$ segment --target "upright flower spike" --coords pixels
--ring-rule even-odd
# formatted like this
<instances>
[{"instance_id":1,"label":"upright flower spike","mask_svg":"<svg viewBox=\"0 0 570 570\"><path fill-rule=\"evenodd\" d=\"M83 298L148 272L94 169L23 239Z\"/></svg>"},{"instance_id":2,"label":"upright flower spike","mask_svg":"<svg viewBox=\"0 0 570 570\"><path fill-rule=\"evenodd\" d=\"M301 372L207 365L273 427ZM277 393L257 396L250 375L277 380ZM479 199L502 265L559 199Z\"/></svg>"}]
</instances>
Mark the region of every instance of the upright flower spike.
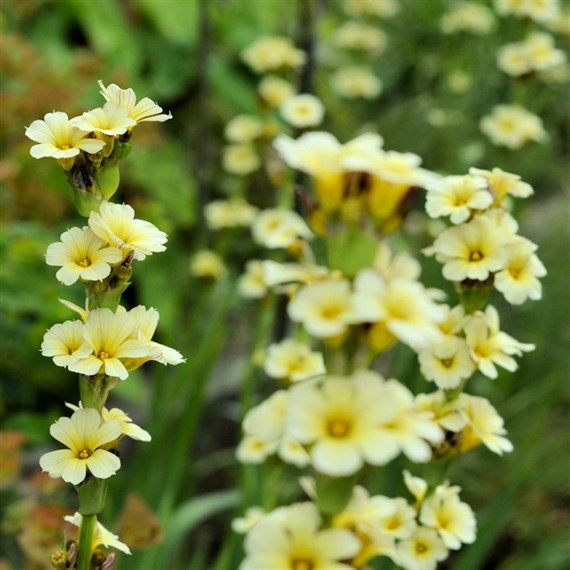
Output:
<instances>
[{"instance_id":1,"label":"upright flower spike","mask_svg":"<svg viewBox=\"0 0 570 570\"><path fill-rule=\"evenodd\" d=\"M66 482L77 485L85 479L88 471L96 478L105 479L115 474L121 466L120 460L116 455L101 447L119 438L121 434L120 422L114 420L103 422L99 413L93 409L79 409L69 418L63 417L56 421L50 428L50 434L58 441L64 444L68 449L49 452L40 457L40 466L53 478L61 477Z\"/></svg>"},{"instance_id":2,"label":"upright flower spike","mask_svg":"<svg viewBox=\"0 0 570 570\"><path fill-rule=\"evenodd\" d=\"M100 92L107 101L114 104L123 109L127 112L128 117L135 121L135 124L146 121L154 121L163 122L172 118L171 113L163 114L161 107L146 96L137 103L135 93L132 88L122 89L113 83L106 87L100 79L98 83L101 90Z\"/></svg>"},{"instance_id":3,"label":"upright flower spike","mask_svg":"<svg viewBox=\"0 0 570 570\"><path fill-rule=\"evenodd\" d=\"M26 130L26 136L32 140L41 144L31 146L30 155L35 158L52 157L59 160L64 159L70 159L79 155L81 151L93 154L97 153L105 146L105 142L96 139L86 138L86 133L71 122L65 112L54 112L45 114L44 120L35 120Z\"/></svg>"},{"instance_id":4,"label":"upright flower spike","mask_svg":"<svg viewBox=\"0 0 570 570\"><path fill-rule=\"evenodd\" d=\"M115 247L104 247L107 243L97 236L88 228L72 228L60 235L61 242L54 243L49 246L46 255L46 263L51 266L58 266L62 268L55 275L64 285L71 285L79 279L86 281L99 281L108 277L111 271L111 264L116 264L121 262L123 258L121 251Z\"/></svg>"}]
</instances>

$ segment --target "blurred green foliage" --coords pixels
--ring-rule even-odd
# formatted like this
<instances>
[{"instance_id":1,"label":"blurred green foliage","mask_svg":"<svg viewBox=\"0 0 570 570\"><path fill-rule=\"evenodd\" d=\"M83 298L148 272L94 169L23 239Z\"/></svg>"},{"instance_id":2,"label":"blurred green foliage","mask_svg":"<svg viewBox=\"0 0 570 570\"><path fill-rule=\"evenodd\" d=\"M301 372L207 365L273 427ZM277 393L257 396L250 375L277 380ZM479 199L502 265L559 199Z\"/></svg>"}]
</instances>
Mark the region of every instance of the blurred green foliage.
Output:
<instances>
[{"instance_id":1,"label":"blurred green foliage","mask_svg":"<svg viewBox=\"0 0 570 570\"><path fill-rule=\"evenodd\" d=\"M505 329L524 342L535 342L538 350L523 359L519 372L476 384L473 389L490 398L505 417L516 452L500 459L480 449L455 463L450 476L464 488L465 498L479 514L479 541L450 559L446 567L458 570L494 569L557 570L570 566L567 532L570 508L568 405L568 358L570 310L568 299L568 84L514 81L498 71L495 61L497 47L524 36L530 24L511 18L498 18L494 32L485 36L442 35L438 21L450 4L447 0L402 0L401 14L380 24L390 39L386 52L370 62L384 83L384 92L376 101L345 101L330 89L330 72L341 64L359 59L331 48L330 36L345 18L339 2L308 0L95 0L7 0L0 5L0 80L1 290L0 301L1 429L22 431L27 437L24 476L34 472L42 445L49 445L48 425L63 412L63 402L78 400L74 375L52 365L38 353L44 331L54 323L73 317L57 297L83 304L81 288L64 288L42 260L46 249L65 229L78 222L64 176L54 161L34 161L23 128L53 109L73 115L101 104L96 80L132 87L138 95L150 97L175 116L166 124L147 123L136 130L132 153L122 167L119 200L132 204L138 214L169 233L169 251L135 266L134 282L125 297L126 304L154 306L161 311L158 340L177 347L189 361L173 370L149 366L121 385L116 394L153 433L153 443L125 451L128 476L113 478L107 524L118 520L127 490L138 492L161 519L167 535L162 544L120 561L120 568L236 568L241 555L240 539L229 530L229 520L241 506L264 500L268 508L295 495L297 470L271 465L239 469L233 458L243 406L257 399L260 371L251 364L250 353L274 326L272 308L243 305L235 296L235 279L247 259L260 254L244 230L213 236L206 231L200 209L211 198L244 192L254 204L269 205L277 198L263 176L253 177L248 188L220 171L223 124L235 114L257 111L256 78L240 61L240 51L260 35L284 34L297 39L312 33L316 43L315 90L328 109L324 127L344 141L368 130L381 133L390 149L420 153L427 169L460 174L471 166L496 167L519 174L535 187L535 196L519 207L524 233L540 245L540 255L548 269L543 301L516 308L501 306ZM498 103L520 101L543 118L550 140L511 152L491 145L478 130L479 119ZM222 252L231 269L228 277L215 285L192 278L187 267L191 253L206 245ZM12 531L1 542L14 568L24 568L23 556ZM472 86L461 94L450 89L450 77L457 71L469 73ZM394 356L398 374L416 374L405 351ZM17 504L20 491L1 489L2 507ZM310 1L315 9L313 30L305 17L304 4ZM428 279L438 279L437 269L426 264ZM568 36L556 39L568 51Z\"/></svg>"}]
</instances>

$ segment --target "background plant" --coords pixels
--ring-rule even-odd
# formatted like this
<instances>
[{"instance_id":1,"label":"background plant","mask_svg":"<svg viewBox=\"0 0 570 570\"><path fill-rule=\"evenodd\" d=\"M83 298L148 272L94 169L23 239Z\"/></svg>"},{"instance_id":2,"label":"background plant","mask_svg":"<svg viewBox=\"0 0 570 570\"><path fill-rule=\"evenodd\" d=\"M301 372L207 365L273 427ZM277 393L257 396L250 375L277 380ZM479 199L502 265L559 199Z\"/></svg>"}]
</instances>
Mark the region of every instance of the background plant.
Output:
<instances>
[{"instance_id":1,"label":"background plant","mask_svg":"<svg viewBox=\"0 0 570 570\"><path fill-rule=\"evenodd\" d=\"M163 535L162 544L122 564L136 568L149 555L165 567L206 566L221 552L219 568L236 566L241 556L237 537L226 530L240 499L237 488L255 487L255 478L239 476L233 455L239 436L236 430L242 407L237 402L238 379L247 379L244 403L250 406L259 372L248 359L256 343L251 331L273 330L270 314L235 300L236 280L247 260L260 254L244 229L216 235L206 231L200 208L215 198L227 197L237 182L219 174L224 124L236 114L257 112L255 89L258 79L241 62L239 52L260 35L282 33L296 39L312 37L321 56L312 81L327 110L323 127L347 141L357 128L381 133L390 148L418 152L429 169L456 173L474 164L484 167L497 166L518 174L536 189L534 201L517 204L524 234L540 245L541 258L548 268L543 301L513 311L500 307L507 330L525 330L524 340L548 347L525 357L524 367L516 374L501 374L497 382L476 388L500 407L518 454L503 459L500 472L489 479L496 458L481 454L463 463L458 477L486 532L449 565L459 568L483 566L506 568L563 568L568 562L564 551L567 490L563 453L568 443L563 419L568 400L564 374L569 320L560 317L564 297L567 182L567 111L561 103L568 88L563 84L515 82L495 67L495 54L502 44L523 39L528 29L542 25L512 17L496 17L495 30L484 36L442 35L439 23L450 3L403 1L400 13L380 24L389 37L385 52L372 61L384 85L382 94L374 101L346 101L329 89L330 36L346 16L339 3L315 4L314 29L303 11L305 3L257 3L255 11L244 2L172 3L166 11L159 3L140 0L126 3L14 2L3 4L2 97L2 344L3 430L9 432L1 451L19 447L24 433L23 472L13 466L2 489L9 512L3 528L3 550L14 568L34 563L54 520L48 508L62 491L32 477L38 455L47 449L47 427L59 414L59 401L74 401L73 373L66 377L38 355L44 330L68 317L65 309L51 302L63 292L42 260L46 245L73 223L73 204L57 167L30 160L22 126L54 109L66 109L70 116L100 104L92 86L100 78L146 94L174 113L177 123L137 132L137 148L123 167L120 199L131 203L139 214L170 234L169 255L148 259L144 281L136 276L128 301L160 309L159 341L176 347L192 359L192 366L137 372L137 391L121 386L120 396L135 418L144 417L155 442L135 452L133 486L147 506L128 505L147 514L144 533L122 518L135 535L128 544L147 544ZM526 96L550 135L547 144L531 144L515 152L492 146L477 129L479 120L495 105ZM216 282L195 279L186 268L192 254L206 246L221 253L228 273ZM257 173L248 180L247 195L256 206L268 206L273 200L264 177ZM450 90L450 76L459 69L473 76L471 87L461 95ZM143 471L143 466L164 461L165 440L173 447L167 486L162 471ZM393 355L398 375L414 374L404 348ZM119 520L123 505L117 499L107 521L109 527ZM426 260L423 274L437 280L440 268ZM567 50L568 36L556 31L557 47ZM36 513L34 529L21 524L29 512ZM110 492L117 497L125 496L120 484ZM157 513L164 526L160 531L152 512ZM537 543L547 528L551 539Z\"/></svg>"}]
</instances>

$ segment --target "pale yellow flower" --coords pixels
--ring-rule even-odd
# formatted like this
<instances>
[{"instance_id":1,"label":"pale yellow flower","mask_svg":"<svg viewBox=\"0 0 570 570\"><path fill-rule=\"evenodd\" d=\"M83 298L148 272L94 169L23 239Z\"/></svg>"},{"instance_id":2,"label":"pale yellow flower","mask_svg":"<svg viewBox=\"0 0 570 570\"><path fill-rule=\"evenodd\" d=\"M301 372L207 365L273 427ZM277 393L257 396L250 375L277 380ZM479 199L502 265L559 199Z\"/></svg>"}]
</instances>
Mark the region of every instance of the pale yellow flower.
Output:
<instances>
[{"instance_id":1,"label":"pale yellow flower","mask_svg":"<svg viewBox=\"0 0 570 570\"><path fill-rule=\"evenodd\" d=\"M309 380L295 385L290 391L290 397L285 431L302 444L310 447L311 463L318 472L332 476L346 476L358 472L364 464L381 465L393 458L387 455L384 443L384 436L378 426L389 421L394 412L395 404L380 375L369 371L357 371L351 378L330 376L318 381Z\"/></svg>"},{"instance_id":2,"label":"pale yellow flower","mask_svg":"<svg viewBox=\"0 0 570 570\"><path fill-rule=\"evenodd\" d=\"M56 242L49 245L46 254L46 264L61 267L56 274L57 279L66 285L71 285L80 279L84 281L99 281L108 277L111 271L111 265L120 263L124 257L117 247L105 247L107 242L94 234L90 228L72 228L60 235L61 242Z\"/></svg>"},{"instance_id":3,"label":"pale yellow flower","mask_svg":"<svg viewBox=\"0 0 570 570\"><path fill-rule=\"evenodd\" d=\"M401 8L399 0L343 0L343 9L349 14L356 17L369 16L374 16L384 18L390 18L397 14Z\"/></svg>"},{"instance_id":4,"label":"pale yellow flower","mask_svg":"<svg viewBox=\"0 0 570 570\"><path fill-rule=\"evenodd\" d=\"M92 552L98 547L103 546L106 548L114 548L123 552L126 554L131 554L129 547L125 544L118 540L118 536L106 529L101 523L97 522L95 527L92 545ZM83 516L77 512L71 516L64 516L65 521L79 528L81 527Z\"/></svg>"},{"instance_id":5,"label":"pale yellow flower","mask_svg":"<svg viewBox=\"0 0 570 570\"><path fill-rule=\"evenodd\" d=\"M506 248L506 259L504 265L504 269L495 275L494 284L495 288L502 292L508 302L515 305L523 304L527 299L538 300L542 298L542 286L538 278L543 277L547 274L546 268L535 253L537 246L528 240L519 237L511 241Z\"/></svg>"},{"instance_id":6,"label":"pale yellow flower","mask_svg":"<svg viewBox=\"0 0 570 570\"><path fill-rule=\"evenodd\" d=\"M475 369L475 364L471 358L469 348L464 339L453 336L445 336L440 340L423 349L418 355L420 366L422 373L426 379L434 382L441 389L452 389L458 387L462 381L468 379L473 373Z\"/></svg>"},{"instance_id":7,"label":"pale yellow flower","mask_svg":"<svg viewBox=\"0 0 570 570\"><path fill-rule=\"evenodd\" d=\"M433 301L428 293L418 281L394 279L386 282L379 273L371 269L363 269L357 275L354 282L354 291L352 299L354 322L376 323L381 321L390 333L395 337L416 349L426 345L441 337L437 324L444 316L443 310Z\"/></svg>"},{"instance_id":8,"label":"pale yellow flower","mask_svg":"<svg viewBox=\"0 0 570 570\"><path fill-rule=\"evenodd\" d=\"M360 543L353 533L344 529L321 529L321 518L316 506L312 503L297 503L276 510L260 519L247 535L244 546L246 557L239 566L239 570L348 570L353 567L340 561L350 559L360 551Z\"/></svg>"},{"instance_id":9,"label":"pale yellow flower","mask_svg":"<svg viewBox=\"0 0 570 570\"><path fill-rule=\"evenodd\" d=\"M548 23L555 19L560 13L561 8L559 0L523 0L520 9L520 15L529 17L535 21L541 23Z\"/></svg>"},{"instance_id":10,"label":"pale yellow flower","mask_svg":"<svg viewBox=\"0 0 570 570\"><path fill-rule=\"evenodd\" d=\"M411 537L401 540L397 545L396 560L398 565L407 570L435 570L439 562L445 560L448 556L448 551L444 543L435 530L427 527L417 526Z\"/></svg>"},{"instance_id":11,"label":"pale yellow flower","mask_svg":"<svg viewBox=\"0 0 570 570\"><path fill-rule=\"evenodd\" d=\"M424 526L434 528L438 533L447 548L453 550L458 550L462 544L470 544L474 542L476 537L476 520L472 508L466 503L459 500L460 487L450 487L447 483L438 486L432 494L423 501L419 518L420 523Z\"/></svg>"},{"instance_id":12,"label":"pale yellow flower","mask_svg":"<svg viewBox=\"0 0 570 570\"><path fill-rule=\"evenodd\" d=\"M303 324L308 333L319 338L326 338L336 336L344 333L349 325L354 319L351 297L350 284L347 280L327 280L307 285L300 289L288 306L288 313L292 320Z\"/></svg>"},{"instance_id":13,"label":"pale yellow flower","mask_svg":"<svg viewBox=\"0 0 570 570\"><path fill-rule=\"evenodd\" d=\"M119 422L122 434L136 440L146 442L151 441L151 435L139 426L134 424L130 416L120 409L118 408L114 408L108 409L104 407L101 414L104 421L115 420Z\"/></svg>"},{"instance_id":14,"label":"pale yellow flower","mask_svg":"<svg viewBox=\"0 0 570 570\"><path fill-rule=\"evenodd\" d=\"M243 423L244 436L238 447L236 454L239 461L245 463L258 463L264 461L267 456L276 452L284 435L286 415L289 402L289 392L280 389L260 404L250 409L245 416Z\"/></svg>"},{"instance_id":15,"label":"pale yellow flower","mask_svg":"<svg viewBox=\"0 0 570 570\"><path fill-rule=\"evenodd\" d=\"M377 253L374 260L374 268L386 282L394 280L415 281L419 279L421 272L421 266L419 262L408 253L403 251L394 254L386 243L383 241L378 244Z\"/></svg>"},{"instance_id":16,"label":"pale yellow flower","mask_svg":"<svg viewBox=\"0 0 570 570\"><path fill-rule=\"evenodd\" d=\"M244 517L239 517L232 520L231 526L234 531L240 534L245 534L251 530L263 517L267 513L262 507L251 507L245 511Z\"/></svg>"},{"instance_id":17,"label":"pale yellow flower","mask_svg":"<svg viewBox=\"0 0 570 570\"><path fill-rule=\"evenodd\" d=\"M429 253L435 253L437 260L444 264L442 273L446 279L459 282L467 279L484 281L493 273L503 269L506 258L506 252L505 247L510 237L505 230L496 225L493 218L481 215L464 224L450 228L439 235L432 247L424 252Z\"/></svg>"},{"instance_id":18,"label":"pale yellow flower","mask_svg":"<svg viewBox=\"0 0 570 570\"><path fill-rule=\"evenodd\" d=\"M79 155L81 151L93 154L97 153L105 146L105 142L101 140L86 138L86 133L72 124L65 112L54 112L45 114L44 120L35 120L26 130L26 136L39 144L32 146L29 153L35 158L52 157L56 159L66 159Z\"/></svg>"},{"instance_id":19,"label":"pale yellow flower","mask_svg":"<svg viewBox=\"0 0 570 570\"><path fill-rule=\"evenodd\" d=\"M93 132L114 137L125 133L128 129L133 127L137 124L135 119L130 118L127 109L114 103L108 102L104 106L86 112L81 115L70 120L70 124L87 133Z\"/></svg>"},{"instance_id":20,"label":"pale yellow flower","mask_svg":"<svg viewBox=\"0 0 570 570\"><path fill-rule=\"evenodd\" d=\"M122 89L115 84L111 84L106 87L100 79L98 83L101 90L100 92L106 100L126 110L129 117L137 123L145 121L154 121L163 122L172 118L171 113L165 114L162 113L162 108L146 96L137 103L135 93L132 88Z\"/></svg>"},{"instance_id":21,"label":"pale yellow flower","mask_svg":"<svg viewBox=\"0 0 570 570\"><path fill-rule=\"evenodd\" d=\"M101 411L101 417L103 422L114 420L118 421L121 429L121 436L125 435L139 441L151 442L151 437L148 432L132 422L132 420L128 414L118 408L109 409L104 406ZM79 406L68 403L64 404L74 412L83 408L82 402L79 402Z\"/></svg>"},{"instance_id":22,"label":"pale yellow flower","mask_svg":"<svg viewBox=\"0 0 570 570\"><path fill-rule=\"evenodd\" d=\"M482 443L493 452L501 455L505 452L510 452L514 449L512 443L505 437L506 433L504 426L504 421L493 406L485 398L473 396L464 393L459 396L458 403L458 409L466 424L461 434L460 445L461 451L468 451Z\"/></svg>"},{"instance_id":23,"label":"pale yellow flower","mask_svg":"<svg viewBox=\"0 0 570 570\"><path fill-rule=\"evenodd\" d=\"M61 477L64 481L77 485L85 479L88 470L95 478L105 479L115 474L120 467L120 460L117 456L101 447L117 439L121 434L121 429L118 420L103 421L99 413L93 409L77 409L70 418L62 417L50 426L50 434L58 441L64 444L68 449L49 452L40 457L40 466L53 478Z\"/></svg>"},{"instance_id":24,"label":"pale yellow flower","mask_svg":"<svg viewBox=\"0 0 570 570\"><path fill-rule=\"evenodd\" d=\"M311 239L313 234L304 220L300 215L291 210L283 208L270 208L261 211L251 223L251 230L255 241L261 245L271 249L286 248L292 245L299 239Z\"/></svg>"},{"instance_id":25,"label":"pale yellow flower","mask_svg":"<svg viewBox=\"0 0 570 570\"><path fill-rule=\"evenodd\" d=\"M478 176L485 178L488 182L489 190L494 197L494 205L499 206L503 203L504 199L509 195L519 198L526 198L533 194L534 190L529 184L522 181L520 176L502 170L496 167L491 170L492 171L474 168L470 168L469 173Z\"/></svg>"},{"instance_id":26,"label":"pale yellow flower","mask_svg":"<svg viewBox=\"0 0 570 570\"><path fill-rule=\"evenodd\" d=\"M423 411L416 408L413 395L407 388L396 380L392 379L385 382L385 388L386 393L383 405L387 407L387 402L391 403L386 418L378 426L381 436L382 455L386 464L402 452L412 461L418 463L428 462L432 456L431 444L441 443L444 437L443 432L429 411Z\"/></svg>"},{"instance_id":27,"label":"pale yellow flower","mask_svg":"<svg viewBox=\"0 0 570 570\"><path fill-rule=\"evenodd\" d=\"M325 210L333 210L337 208L342 198L344 169L339 160L342 146L334 136L325 132L311 132L305 133L295 140L285 135L281 135L276 138L273 145L289 166L293 168L309 174L313 179L316 193L319 200Z\"/></svg>"},{"instance_id":28,"label":"pale yellow flower","mask_svg":"<svg viewBox=\"0 0 570 570\"><path fill-rule=\"evenodd\" d=\"M262 73L283 68L297 67L305 62L305 53L301 50L296 48L289 38L282 36L266 36L258 39L247 47L241 54L242 59L251 69L257 73Z\"/></svg>"},{"instance_id":29,"label":"pale yellow flower","mask_svg":"<svg viewBox=\"0 0 570 570\"><path fill-rule=\"evenodd\" d=\"M331 275L329 268L312 264L286 263L280 263L270 260L266 260L262 262L263 275L265 284L270 287L294 283L307 284L321 281L326 277Z\"/></svg>"},{"instance_id":30,"label":"pale yellow flower","mask_svg":"<svg viewBox=\"0 0 570 570\"><path fill-rule=\"evenodd\" d=\"M135 212L131 206L124 204L118 204L102 201L99 208L99 212L92 211L89 218L89 226L94 233L109 244L118 248L127 253L132 252L134 259L142 260L149 254L165 251L166 247L167 235L152 224L144 220L134 219Z\"/></svg>"},{"instance_id":31,"label":"pale yellow flower","mask_svg":"<svg viewBox=\"0 0 570 570\"><path fill-rule=\"evenodd\" d=\"M493 13L488 7L472 2L463 1L452 4L450 9L442 18L440 24L442 31L447 34L462 32L466 32L481 35L489 33L495 25L495 19Z\"/></svg>"},{"instance_id":32,"label":"pale yellow flower","mask_svg":"<svg viewBox=\"0 0 570 570\"><path fill-rule=\"evenodd\" d=\"M145 357L138 359L130 359L125 363L128 370L134 370L148 360L154 360L165 365L177 365L186 361L180 352L170 347L156 342L152 340L159 321L159 314L157 310L153 308L147 309L144 305L140 305L128 311L129 316L134 320L136 328L136 339L146 344L149 349L149 354Z\"/></svg>"},{"instance_id":33,"label":"pale yellow flower","mask_svg":"<svg viewBox=\"0 0 570 570\"><path fill-rule=\"evenodd\" d=\"M475 210L486 210L493 202L493 196L488 190L488 183L485 178L471 175L451 176L427 184L426 211L430 217L435 218L449 216L452 224L461 224L470 218Z\"/></svg>"},{"instance_id":34,"label":"pale yellow flower","mask_svg":"<svg viewBox=\"0 0 570 570\"><path fill-rule=\"evenodd\" d=\"M322 121L325 113L325 109L321 101L316 96L309 94L300 94L289 97L283 101L279 109L281 117L290 125L299 128L313 127L319 125Z\"/></svg>"},{"instance_id":35,"label":"pale yellow flower","mask_svg":"<svg viewBox=\"0 0 570 570\"><path fill-rule=\"evenodd\" d=\"M409 492L415 497L417 505L421 505L426 495L428 488L427 482L419 477L413 476L408 470L404 470L403 473L404 482Z\"/></svg>"},{"instance_id":36,"label":"pale yellow flower","mask_svg":"<svg viewBox=\"0 0 570 570\"><path fill-rule=\"evenodd\" d=\"M483 133L488 136L493 144L500 146L505 146L513 150L520 148L530 141L543 142L547 140L548 136L543 126L541 119L524 108L516 105L497 105L492 109L490 114L482 118L480 122L480 128Z\"/></svg>"},{"instance_id":37,"label":"pale yellow flower","mask_svg":"<svg viewBox=\"0 0 570 570\"><path fill-rule=\"evenodd\" d=\"M444 390L439 390L428 394L419 394L415 397L414 406L417 411L424 412L429 412L431 415L431 421L435 423L445 430L454 433L461 431L465 425L465 420L458 411L457 400L448 401ZM415 494L408 484L407 485L409 490Z\"/></svg>"},{"instance_id":38,"label":"pale yellow flower","mask_svg":"<svg viewBox=\"0 0 570 570\"><path fill-rule=\"evenodd\" d=\"M83 346L83 323L77 320L56 324L47 331L44 335L41 347L42 355L53 358L53 362L58 366L65 367L76 362L82 354L77 355L78 351Z\"/></svg>"},{"instance_id":39,"label":"pale yellow flower","mask_svg":"<svg viewBox=\"0 0 570 570\"><path fill-rule=\"evenodd\" d=\"M331 78L331 87L339 96L349 99L355 99L359 98L368 99L373 99L381 94L383 87L382 81L375 75L371 68L364 66L356 66L354 65L341 68L334 72Z\"/></svg>"},{"instance_id":40,"label":"pale yellow flower","mask_svg":"<svg viewBox=\"0 0 570 570\"><path fill-rule=\"evenodd\" d=\"M77 353L80 358L75 362L68 365L69 370L90 376L101 373L124 380L128 377L128 371L121 360L131 358L152 357L152 349L143 341L135 340L136 330L136 320L127 313L114 313L109 309L103 308L90 311L83 330L84 343Z\"/></svg>"},{"instance_id":41,"label":"pale yellow flower","mask_svg":"<svg viewBox=\"0 0 570 570\"><path fill-rule=\"evenodd\" d=\"M240 295L246 298L250 298L255 299L264 297L268 291L264 276L263 262L259 260L250 260L246 265L246 272L240 276L237 285Z\"/></svg>"},{"instance_id":42,"label":"pale yellow flower","mask_svg":"<svg viewBox=\"0 0 570 570\"><path fill-rule=\"evenodd\" d=\"M225 171L231 174L242 176L248 175L257 170L261 165L261 160L254 148L249 144L232 144L225 147L223 151L222 164Z\"/></svg>"},{"instance_id":43,"label":"pale yellow flower","mask_svg":"<svg viewBox=\"0 0 570 570\"><path fill-rule=\"evenodd\" d=\"M385 50L387 43L387 36L382 30L375 26L368 25L357 21L347 21L335 30L333 38L334 44L341 48L366 51L378 54Z\"/></svg>"},{"instance_id":44,"label":"pale yellow flower","mask_svg":"<svg viewBox=\"0 0 570 570\"><path fill-rule=\"evenodd\" d=\"M224 132L226 139L234 143L251 143L263 133L263 122L257 117L249 115L239 115L232 118L226 125Z\"/></svg>"},{"instance_id":45,"label":"pale yellow flower","mask_svg":"<svg viewBox=\"0 0 570 570\"><path fill-rule=\"evenodd\" d=\"M270 107L277 108L288 98L295 94L295 88L291 83L279 77L271 75L266 75L260 82L258 86L258 92L261 97Z\"/></svg>"},{"instance_id":46,"label":"pale yellow flower","mask_svg":"<svg viewBox=\"0 0 570 570\"><path fill-rule=\"evenodd\" d=\"M533 72L542 72L556 67L566 62L566 54L561 50L554 47L554 38L549 34L545 32L534 32L523 41L506 44L498 52L497 57L499 68L512 76L516 77Z\"/></svg>"},{"instance_id":47,"label":"pale yellow flower","mask_svg":"<svg viewBox=\"0 0 570 570\"><path fill-rule=\"evenodd\" d=\"M481 372L488 377L495 379L498 375L496 364L512 373L519 367L513 356L521 356L525 352L533 351L536 345L527 343L521 343L500 330L499 316L497 310L489 304L484 312L478 310L464 327L466 339L472 358Z\"/></svg>"},{"instance_id":48,"label":"pale yellow flower","mask_svg":"<svg viewBox=\"0 0 570 570\"><path fill-rule=\"evenodd\" d=\"M227 269L223 260L216 252L209 250L202 250L193 255L190 262L190 273L196 277L203 278L210 278L215 280L219 279L226 274Z\"/></svg>"},{"instance_id":49,"label":"pale yellow flower","mask_svg":"<svg viewBox=\"0 0 570 570\"><path fill-rule=\"evenodd\" d=\"M417 527L416 518L417 514L414 508L409 505L404 498L398 498L376 497L376 501L381 501L382 507L384 511L377 521L377 529L382 535L390 537L392 540L409 538ZM392 558L396 555L393 550L390 554Z\"/></svg>"},{"instance_id":50,"label":"pale yellow flower","mask_svg":"<svg viewBox=\"0 0 570 570\"><path fill-rule=\"evenodd\" d=\"M205 206L204 211L205 218L209 229L216 230L233 227L239 227L248 226L253 220L258 213L258 209L244 200L238 199L233 199L229 200L216 200L209 203Z\"/></svg>"},{"instance_id":51,"label":"pale yellow flower","mask_svg":"<svg viewBox=\"0 0 570 570\"><path fill-rule=\"evenodd\" d=\"M388 517L393 514L394 508L391 500L381 496L375 496L371 497L366 489L360 486L355 486L349 504L333 518L333 527L351 529L361 541L361 550L353 561L353 565L359 568L371 559L377 556L388 556L393 557L395 545L393 535L384 532L383 522ZM412 521L415 517L416 513L412 510Z\"/></svg>"},{"instance_id":52,"label":"pale yellow flower","mask_svg":"<svg viewBox=\"0 0 570 570\"><path fill-rule=\"evenodd\" d=\"M273 378L286 379L295 382L314 376L320 375L326 372L322 353L318 352L312 351L309 344L300 342L294 339L287 339L279 343L274 343L268 347L264 362L264 370L268 376Z\"/></svg>"}]
</instances>

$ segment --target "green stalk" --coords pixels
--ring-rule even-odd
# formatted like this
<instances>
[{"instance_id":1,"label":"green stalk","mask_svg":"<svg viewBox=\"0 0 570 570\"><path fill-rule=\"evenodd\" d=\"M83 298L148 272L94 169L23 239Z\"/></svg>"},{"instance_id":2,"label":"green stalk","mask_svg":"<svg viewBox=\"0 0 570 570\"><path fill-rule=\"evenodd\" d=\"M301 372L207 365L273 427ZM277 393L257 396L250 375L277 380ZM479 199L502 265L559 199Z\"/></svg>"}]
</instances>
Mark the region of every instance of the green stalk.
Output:
<instances>
[{"instance_id":1,"label":"green stalk","mask_svg":"<svg viewBox=\"0 0 570 570\"><path fill-rule=\"evenodd\" d=\"M80 530L78 550L78 555L77 570L90 570L91 566L92 551L92 547L95 528L97 521L97 517L94 513L90 515L83 515Z\"/></svg>"}]
</instances>

